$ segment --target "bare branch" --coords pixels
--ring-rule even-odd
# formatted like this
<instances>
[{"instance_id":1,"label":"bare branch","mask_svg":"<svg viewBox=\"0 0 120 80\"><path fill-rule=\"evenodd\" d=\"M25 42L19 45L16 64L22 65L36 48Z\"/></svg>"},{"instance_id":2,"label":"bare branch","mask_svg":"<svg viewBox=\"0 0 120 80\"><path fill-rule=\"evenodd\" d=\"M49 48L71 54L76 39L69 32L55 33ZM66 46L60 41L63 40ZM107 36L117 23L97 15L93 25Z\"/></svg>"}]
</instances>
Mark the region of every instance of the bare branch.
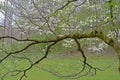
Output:
<instances>
[{"instance_id":1,"label":"bare branch","mask_svg":"<svg viewBox=\"0 0 120 80\"><path fill-rule=\"evenodd\" d=\"M21 72L23 72L23 74L20 78L20 80L22 80L24 76L25 78L26 76L26 72L32 68L32 67L40 62L46 58L47 58L47 56L51 47L55 45L57 42L53 42L55 43L50 44L47 48L45 55L43 57L36 61L32 64L31 65L31 66L26 69L25 69Z\"/></svg>"},{"instance_id":2,"label":"bare branch","mask_svg":"<svg viewBox=\"0 0 120 80\"><path fill-rule=\"evenodd\" d=\"M78 49L81 53L84 60L83 61L83 67L81 71L80 72L84 71L84 70L86 66L86 65L92 69L94 69L95 73L96 76L96 71L99 70L103 71L101 69L93 67L93 66L88 63L87 64L87 59L85 55L83 50L81 48L79 41L76 39L74 39L78 47Z\"/></svg>"},{"instance_id":3,"label":"bare branch","mask_svg":"<svg viewBox=\"0 0 120 80\"><path fill-rule=\"evenodd\" d=\"M76 1L78 0L68 0L68 2L64 5L58 9L56 10L61 10L67 6L71 3Z\"/></svg>"},{"instance_id":4,"label":"bare branch","mask_svg":"<svg viewBox=\"0 0 120 80\"><path fill-rule=\"evenodd\" d=\"M34 42L27 45L27 46L20 50L19 50L12 52L8 53L5 57L0 60L0 63L13 54L16 54L24 51L29 48L29 47L36 44L39 44Z\"/></svg>"}]
</instances>

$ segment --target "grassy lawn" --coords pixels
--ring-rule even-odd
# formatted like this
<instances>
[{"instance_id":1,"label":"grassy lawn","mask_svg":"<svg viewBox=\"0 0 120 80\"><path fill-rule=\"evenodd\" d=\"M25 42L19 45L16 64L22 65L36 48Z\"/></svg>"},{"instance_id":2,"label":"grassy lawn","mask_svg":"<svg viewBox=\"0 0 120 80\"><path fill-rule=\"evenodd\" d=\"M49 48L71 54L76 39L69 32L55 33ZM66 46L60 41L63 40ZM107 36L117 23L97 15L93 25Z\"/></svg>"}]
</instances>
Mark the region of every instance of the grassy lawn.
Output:
<instances>
[{"instance_id":1,"label":"grassy lawn","mask_svg":"<svg viewBox=\"0 0 120 80\"><path fill-rule=\"evenodd\" d=\"M46 70L41 69L37 67L33 67L30 71L27 72L27 78L22 79L25 80L120 80L120 75L117 69L118 65L117 58L115 56L111 55L96 55L92 54L94 55L88 55L87 57L89 61L90 64L94 66L100 67L101 68L106 70L104 71L97 71L97 74L94 76L90 75L92 74L85 76L75 79L69 79L55 76L47 71L51 69L52 69L59 72L60 73L64 74L65 75L66 75L77 72L79 71L81 64L80 60L82 60L82 58L78 56L81 56L79 55L74 55L62 57L51 57L41 62L42 63L36 66L41 66ZM12 77L6 77L5 80L14 80L18 80L17 77L15 79ZM110 64L110 68L109 66Z\"/></svg>"}]
</instances>

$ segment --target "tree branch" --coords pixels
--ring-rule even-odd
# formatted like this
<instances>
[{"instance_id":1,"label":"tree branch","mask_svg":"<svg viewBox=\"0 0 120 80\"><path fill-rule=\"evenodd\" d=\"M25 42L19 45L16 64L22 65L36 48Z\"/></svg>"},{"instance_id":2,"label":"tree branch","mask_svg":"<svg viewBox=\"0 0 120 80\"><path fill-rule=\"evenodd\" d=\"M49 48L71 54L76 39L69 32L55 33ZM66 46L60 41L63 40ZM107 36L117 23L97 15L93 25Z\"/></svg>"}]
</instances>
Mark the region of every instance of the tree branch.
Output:
<instances>
[{"instance_id":1,"label":"tree branch","mask_svg":"<svg viewBox=\"0 0 120 80\"><path fill-rule=\"evenodd\" d=\"M116 52L118 56L119 62L119 71L120 69L120 48L118 44L111 38L107 37L104 33L97 31L91 31L93 32L83 33L80 34L80 33L69 34L61 36L60 36L57 38L49 40L35 40L27 39L21 40L13 37L7 36L0 37L0 39L8 38L19 41L23 41L28 42L26 41L31 41L31 43L27 45L27 46L20 50L8 53L7 56L4 57L1 61L2 63L2 61L7 59L10 55L15 54L17 54L27 49L31 46L36 44L45 43L51 43L47 48L45 55L41 58L36 61L32 64L31 65L31 66L26 69L25 69L21 71L19 71L20 73L23 72L23 74L20 79L21 80L22 80L23 77L26 76L26 72L32 68L32 67L40 62L44 59L48 57L47 56L51 47L53 46L58 42L68 38L74 39L77 45L79 50L81 53L84 60L83 61L83 67L81 71L78 73L81 73L85 68L85 66L87 66L91 69L89 69L90 72L92 68L95 72L96 75L96 70L101 70L101 69L93 67L93 66L88 63L87 64L87 59L82 49L81 48L80 44L77 40L77 39L90 38L94 38L96 37L102 40L107 44L112 47L113 47L113 48ZM76 76L78 74L77 72Z\"/></svg>"}]
</instances>

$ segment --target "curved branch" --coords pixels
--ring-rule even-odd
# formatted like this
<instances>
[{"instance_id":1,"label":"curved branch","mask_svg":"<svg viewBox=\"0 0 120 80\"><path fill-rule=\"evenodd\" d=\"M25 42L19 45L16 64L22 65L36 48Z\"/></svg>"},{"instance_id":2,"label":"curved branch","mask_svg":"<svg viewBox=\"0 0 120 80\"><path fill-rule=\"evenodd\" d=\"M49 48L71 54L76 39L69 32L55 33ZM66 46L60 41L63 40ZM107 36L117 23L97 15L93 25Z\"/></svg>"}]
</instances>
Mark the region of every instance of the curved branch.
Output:
<instances>
[{"instance_id":1,"label":"curved branch","mask_svg":"<svg viewBox=\"0 0 120 80\"><path fill-rule=\"evenodd\" d=\"M112 47L113 47L113 48L116 52L118 56L119 62L119 72L120 70L120 48L118 44L111 38L110 38L103 33L98 31L91 31L93 32L83 33L80 34L80 33L69 34L61 36L60 36L57 38L49 40L27 40L29 39L20 40L16 38L8 36L4 37L1 37L0 39L6 38L10 38L18 41L32 41L32 43L31 43L24 48L20 50L13 52L8 53L8 55L2 59L4 60L10 56L10 55L14 54L19 53L25 50L31 46L35 44L44 43L51 43L47 48L45 55L41 58L36 61L32 64L31 65L31 66L24 70L20 71L20 74L22 71L23 75L22 75L20 80L23 80L21 79L25 76L27 75L25 75L27 71L31 69L32 67L40 62L44 59L48 57L47 56L51 47L53 46L58 42L68 38L74 39L78 46L80 52L81 52L84 59L83 63L84 65L82 66L84 66L82 70L84 70L85 66L87 66L95 71L95 75L96 74L96 70L101 70L98 68L96 68L91 65L87 63L87 57L86 59L85 55L80 46L80 44L77 40L77 39L90 38L94 38L96 37L102 40L107 44ZM2 63L2 60L1 61Z\"/></svg>"},{"instance_id":2,"label":"curved branch","mask_svg":"<svg viewBox=\"0 0 120 80\"><path fill-rule=\"evenodd\" d=\"M14 54L16 54L24 51L29 48L29 47L34 45L37 44L39 44L34 42L27 45L27 46L20 50L19 50L12 52L8 53L5 57L0 60L0 64L2 62L11 55Z\"/></svg>"},{"instance_id":3,"label":"curved branch","mask_svg":"<svg viewBox=\"0 0 120 80\"><path fill-rule=\"evenodd\" d=\"M87 59L84 53L84 51L83 51L79 42L77 39L74 39L78 47L78 49L81 53L84 60L83 61L83 67L81 71L80 72L81 74L82 70L83 72L87 64L88 68L89 67L91 68L89 69L94 69L95 73L96 76L96 72L97 70L101 70L101 69L94 67L88 63L87 63Z\"/></svg>"},{"instance_id":4,"label":"curved branch","mask_svg":"<svg viewBox=\"0 0 120 80\"><path fill-rule=\"evenodd\" d=\"M37 64L46 58L47 58L47 56L49 52L49 50L50 50L52 46L53 46L58 42L53 42L55 43L50 44L47 48L45 55L36 61L27 68L23 70L18 70L17 69L18 73L17 75L22 72L23 74L20 78L19 80L22 80L24 78L22 77L27 77L26 74L26 72L30 70L32 67L33 69L33 66Z\"/></svg>"},{"instance_id":5,"label":"curved branch","mask_svg":"<svg viewBox=\"0 0 120 80\"><path fill-rule=\"evenodd\" d=\"M102 40L107 44L112 47L113 47L113 48L116 52L118 56L119 62L119 67L120 65L120 48L118 44L111 38L110 38L107 36L105 36L107 35L99 31L91 31L93 32L84 33L80 34L80 33L69 34L61 36L57 36L59 37L54 39L48 40L37 40L27 39L21 40L14 37L6 36L0 37L0 39L6 38L10 38L18 41L30 41L34 42L27 46L32 46L32 44L45 43L49 43L56 42L69 38L73 38L71 39L75 38L74 39L89 38L95 38L96 37ZM18 53L21 51L16 51ZM12 52L13 55L15 52ZM24 48L23 50L25 50Z\"/></svg>"}]
</instances>

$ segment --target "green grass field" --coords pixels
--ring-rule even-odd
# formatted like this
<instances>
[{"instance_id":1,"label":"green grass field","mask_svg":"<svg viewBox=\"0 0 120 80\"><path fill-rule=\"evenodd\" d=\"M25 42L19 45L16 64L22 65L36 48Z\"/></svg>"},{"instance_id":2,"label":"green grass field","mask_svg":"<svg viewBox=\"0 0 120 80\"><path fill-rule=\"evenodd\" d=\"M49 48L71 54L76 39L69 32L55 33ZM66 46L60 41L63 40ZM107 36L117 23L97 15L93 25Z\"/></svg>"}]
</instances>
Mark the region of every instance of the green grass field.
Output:
<instances>
[{"instance_id":1,"label":"green grass field","mask_svg":"<svg viewBox=\"0 0 120 80\"><path fill-rule=\"evenodd\" d=\"M45 68L45 70L41 69L37 67L33 67L30 71L27 72L27 78L23 78L23 80L120 80L120 75L117 69L118 65L118 62L116 56L111 55L107 56L109 55L98 55L92 54L94 55L88 55L88 57L87 57L89 61L88 62L94 66L100 67L101 68L106 70L104 71L97 71L97 74L93 76L92 77L90 73L89 75L74 79L71 79L60 77L55 76L47 71L48 70L52 69L59 72L60 73L64 74L65 75L72 74L70 73L78 72L80 68L81 64L80 60L81 60L83 59L79 56L81 55L73 55L61 57L50 57L47 59L43 61L39 64L36 66L41 66ZM18 76L16 77L6 77L5 80L18 80ZM110 68L109 66L110 64Z\"/></svg>"}]
</instances>

